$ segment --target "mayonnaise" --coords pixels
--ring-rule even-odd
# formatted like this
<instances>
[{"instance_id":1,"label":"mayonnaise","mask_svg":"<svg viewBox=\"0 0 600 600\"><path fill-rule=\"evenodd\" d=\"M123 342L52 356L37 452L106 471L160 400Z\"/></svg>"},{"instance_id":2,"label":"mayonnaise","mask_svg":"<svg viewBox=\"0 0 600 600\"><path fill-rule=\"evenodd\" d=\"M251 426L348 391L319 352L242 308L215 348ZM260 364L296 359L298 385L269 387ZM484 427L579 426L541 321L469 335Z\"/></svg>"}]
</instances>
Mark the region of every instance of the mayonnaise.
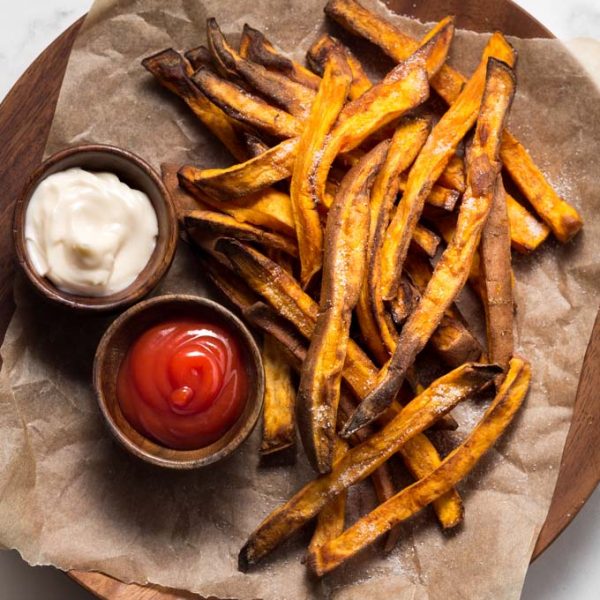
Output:
<instances>
[{"instance_id":1,"label":"mayonnaise","mask_svg":"<svg viewBox=\"0 0 600 600\"><path fill-rule=\"evenodd\" d=\"M122 290L130 285L147 264L155 247L158 230L157 216L147 195L128 186L111 173L92 173L79 168L72 168L51 175L44 179L35 190L28 204L25 221L26 248L33 267L41 276L45 276L63 291L84 296L106 296Z\"/></svg>"}]
</instances>

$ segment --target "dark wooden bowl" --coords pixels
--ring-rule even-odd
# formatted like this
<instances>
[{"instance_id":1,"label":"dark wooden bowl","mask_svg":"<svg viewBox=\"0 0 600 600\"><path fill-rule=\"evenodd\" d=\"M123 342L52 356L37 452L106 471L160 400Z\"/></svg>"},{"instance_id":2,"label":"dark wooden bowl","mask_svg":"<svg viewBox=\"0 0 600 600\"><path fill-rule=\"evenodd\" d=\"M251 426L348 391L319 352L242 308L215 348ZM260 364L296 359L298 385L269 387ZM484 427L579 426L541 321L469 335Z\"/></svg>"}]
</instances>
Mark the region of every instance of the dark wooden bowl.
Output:
<instances>
[{"instance_id":1,"label":"dark wooden bowl","mask_svg":"<svg viewBox=\"0 0 600 600\"><path fill-rule=\"evenodd\" d=\"M171 198L158 174L142 159L128 151L108 145L83 145L69 148L52 155L33 172L15 206L13 222L13 238L18 262L35 289L48 299L73 309L99 312L121 309L134 304L155 288L170 266L174 256L178 235L177 219ZM159 232L155 249L146 266L131 285L119 292L101 297L82 296L62 291L46 278L39 275L30 262L25 240L24 228L26 211L30 198L41 181L51 174L77 166L90 171L105 171L113 173L129 186L147 194L156 212Z\"/></svg>"},{"instance_id":2,"label":"dark wooden bowl","mask_svg":"<svg viewBox=\"0 0 600 600\"><path fill-rule=\"evenodd\" d=\"M264 389L264 374L261 356L253 337L243 323L230 311L213 301L203 298L178 294L155 297L137 304L118 317L104 334L96 351L93 379L98 402L109 429L118 441L130 452L148 463L174 469L188 469L202 467L220 460L234 452L248 437L257 423L263 405ZM244 410L234 425L216 442L200 449L183 451L170 449L160 445L137 432L127 421L121 411L116 392L116 381L120 365L129 347L144 331L164 320L179 317L204 318L227 329L239 340L248 376L248 396Z\"/></svg>"}]
</instances>

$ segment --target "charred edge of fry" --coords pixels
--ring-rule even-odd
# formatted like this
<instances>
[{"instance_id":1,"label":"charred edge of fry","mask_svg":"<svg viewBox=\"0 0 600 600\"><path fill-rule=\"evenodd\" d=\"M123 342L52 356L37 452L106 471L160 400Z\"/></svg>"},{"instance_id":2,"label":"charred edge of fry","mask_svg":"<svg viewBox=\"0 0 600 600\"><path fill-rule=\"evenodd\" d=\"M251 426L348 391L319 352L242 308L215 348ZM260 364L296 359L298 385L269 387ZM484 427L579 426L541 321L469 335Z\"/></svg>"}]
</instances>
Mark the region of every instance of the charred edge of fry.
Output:
<instances>
[{"instance_id":1,"label":"charred edge of fry","mask_svg":"<svg viewBox=\"0 0 600 600\"><path fill-rule=\"evenodd\" d=\"M239 569L243 571L260 560L304 524L314 517L329 500L351 485L363 479L382 464L409 440L425 429L441 415L445 414L460 402L475 394L499 372L499 366L466 364L439 379L408 405L382 429L348 452L335 466L332 472L308 483L287 502L268 515L251 535L239 554L238 561Z\"/></svg>"},{"instance_id":2,"label":"charred edge of fry","mask_svg":"<svg viewBox=\"0 0 600 600\"><path fill-rule=\"evenodd\" d=\"M314 90L294 81L287 76L267 69L261 65L242 58L227 41L221 31L215 19L211 18L207 22L208 41L214 59L229 76L239 76L262 95L267 97L282 108L299 118L307 118L315 94Z\"/></svg>"},{"instance_id":3,"label":"charred edge of fry","mask_svg":"<svg viewBox=\"0 0 600 600\"><path fill-rule=\"evenodd\" d=\"M161 177L175 208L178 220L181 222L186 214L191 210L208 208L203 203L185 190L179 185L178 174L179 167L175 164L167 163L161 164Z\"/></svg>"},{"instance_id":4,"label":"charred edge of fry","mask_svg":"<svg viewBox=\"0 0 600 600\"><path fill-rule=\"evenodd\" d=\"M481 458L493 445L508 427L521 406L529 388L531 374L529 365L520 359L513 359L507 376L494 400L482 418L463 443L451 452L433 472L406 488L359 520L337 538L324 544L308 555L308 564L311 571L320 576L332 570L390 529L418 512L469 474Z\"/></svg>"},{"instance_id":5,"label":"charred edge of fry","mask_svg":"<svg viewBox=\"0 0 600 600\"><path fill-rule=\"evenodd\" d=\"M196 228L214 234L220 234L242 240L255 242L270 248L280 250L291 256L297 256L298 252L296 244L289 238L280 234L263 230L256 226L245 223L241 223L231 216L212 211L194 210L187 213L183 218L185 229Z\"/></svg>"},{"instance_id":6,"label":"charred edge of fry","mask_svg":"<svg viewBox=\"0 0 600 600\"><path fill-rule=\"evenodd\" d=\"M416 306L420 298L420 294L415 287L407 277L403 276L401 280L397 296L390 304L390 312L395 325L399 328L405 322Z\"/></svg>"},{"instance_id":7,"label":"charred edge of fry","mask_svg":"<svg viewBox=\"0 0 600 600\"><path fill-rule=\"evenodd\" d=\"M254 158L260 155L269 150L269 145L267 144L255 134L248 132L242 132L242 139L249 154L250 158Z\"/></svg>"},{"instance_id":8,"label":"charred edge of fry","mask_svg":"<svg viewBox=\"0 0 600 600\"><path fill-rule=\"evenodd\" d=\"M213 64L211 53L209 49L205 46L201 45L185 52L185 57L192 67L194 71L201 67L211 68Z\"/></svg>"},{"instance_id":9,"label":"charred edge of fry","mask_svg":"<svg viewBox=\"0 0 600 600\"><path fill-rule=\"evenodd\" d=\"M447 188L455 190L462 193L466 190L466 176L465 172L464 159L455 154L451 158L446 167L438 179L438 184Z\"/></svg>"},{"instance_id":10,"label":"charred edge of fry","mask_svg":"<svg viewBox=\"0 0 600 600\"><path fill-rule=\"evenodd\" d=\"M192 67L179 53L172 49L167 49L143 60L142 64L157 80L164 87L182 99L202 122L226 147L237 160L244 160L246 156L245 152L237 137L236 128L225 112L213 103L199 90L190 77L192 73Z\"/></svg>"},{"instance_id":11,"label":"charred edge of fry","mask_svg":"<svg viewBox=\"0 0 600 600\"><path fill-rule=\"evenodd\" d=\"M205 67L201 67L193 75L193 81L208 98L222 110L232 118L242 123L246 123L258 129L276 137L283 138L295 137L301 133L302 125L294 116L269 104L257 96L251 94L235 84L220 77Z\"/></svg>"}]
</instances>

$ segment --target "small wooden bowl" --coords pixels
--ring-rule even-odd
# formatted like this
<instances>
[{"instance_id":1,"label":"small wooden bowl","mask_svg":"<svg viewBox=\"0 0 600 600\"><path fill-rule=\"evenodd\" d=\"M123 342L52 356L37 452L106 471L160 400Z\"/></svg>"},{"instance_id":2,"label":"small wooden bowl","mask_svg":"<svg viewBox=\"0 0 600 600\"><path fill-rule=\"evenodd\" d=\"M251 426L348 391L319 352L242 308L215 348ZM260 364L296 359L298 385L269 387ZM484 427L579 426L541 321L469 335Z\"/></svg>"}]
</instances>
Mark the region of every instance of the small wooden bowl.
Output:
<instances>
[{"instance_id":1,"label":"small wooden bowl","mask_svg":"<svg viewBox=\"0 0 600 600\"><path fill-rule=\"evenodd\" d=\"M132 454L151 464L174 469L189 469L207 466L226 457L236 450L249 436L256 424L262 409L264 393L264 374L261 356L253 337L243 323L232 313L221 305L205 298L177 294L160 296L142 302L134 306L118 317L103 335L95 355L93 379L98 402L102 413L110 430L117 440ZM131 426L123 415L117 398L116 387L117 376L122 361L128 349L143 332L162 321L180 317L204 318L231 331L240 344L248 376L248 396L244 410L236 422L219 440L208 446L195 450L175 450L164 447L142 435Z\"/></svg>"},{"instance_id":2,"label":"small wooden bowl","mask_svg":"<svg viewBox=\"0 0 600 600\"><path fill-rule=\"evenodd\" d=\"M21 196L16 203L13 222L13 237L18 262L35 289L47 299L76 310L99 312L117 310L134 304L156 287L171 265L177 244L178 228L176 213L170 196L158 174L142 159L126 150L106 145L83 145L69 148L52 155L32 174ZM31 264L26 246L24 225L28 203L38 185L49 175L74 167L79 167L91 171L105 171L113 173L122 181L131 187L147 194L157 215L158 225L158 236L155 249L146 266L131 285L117 293L101 297L82 296L62 291L48 279L39 275Z\"/></svg>"}]
</instances>

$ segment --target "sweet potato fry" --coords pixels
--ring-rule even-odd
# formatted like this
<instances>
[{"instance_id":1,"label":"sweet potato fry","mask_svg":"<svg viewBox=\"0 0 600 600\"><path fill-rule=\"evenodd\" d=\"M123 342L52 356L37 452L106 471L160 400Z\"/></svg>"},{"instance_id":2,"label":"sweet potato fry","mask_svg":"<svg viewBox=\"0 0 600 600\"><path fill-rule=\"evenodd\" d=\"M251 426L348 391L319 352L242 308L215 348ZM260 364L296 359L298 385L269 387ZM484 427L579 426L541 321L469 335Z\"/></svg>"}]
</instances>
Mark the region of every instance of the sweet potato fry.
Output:
<instances>
[{"instance_id":1,"label":"sweet potato fry","mask_svg":"<svg viewBox=\"0 0 600 600\"><path fill-rule=\"evenodd\" d=\"M319 312L301 376L296 407L298 424L305 451L310 463L320 474L329 472L332 466L341 379L349 337L352 312L358 300L366 263L366 247L369 225L369 200L370 190L375 174L385 159L389 143L382 142L365 156L351 169L343 180L328 215L325 233L323 272ZM350 75L348 71L347 87L350 81Z\"/></svg>"},{"instance_id":2,"label":"sweet potato fry","mask_svg":"<svg viewBox=\"0 0 600 600\"><path fill-rule=\"evenodd\" d=\"M583 222L578 212L557 194L521 143L507 130L503 135L500 154L503 164L523 194L561 242L567 242L582 228ZM417 47L418 42L378 15L367 10L354 0L329 0L325 10L326 14L350 31L367 39L377 45L393 59L399 62L405 60ZM431 85L445 101L451 104L459 97L467 80L460 72L445 64L431 81Z\"/></svg>"},{"instance_id":3,"label":"sweet potato fry","mask_svg":"<svg viewBox=\"0 0 600 600\"><path fill-rule=\"evenodd\" d=\"M415 514L468 475L483 455L488 451L507 428L522 404L528 390L531 375L529 365L521 359L513 358L510 364L510 370L497 395L478 424L465 440L445 458L437 469L401 491L395 496L359 520L336 539L328 541L309 553L308 562L310 569L318 575L322 575L334 569L391 528Z\"/></svg>"},{"instance_id":4,"label":"sweet potato fry","mask_svg":"<svg viewBox=\"0 0 600 600\"><path fill-rule=\"evenodd\" d=\"M232 118L275 137L282 138L288 138L300 135L302 128L302 124L297 118L285 111L272 106L257 96L252 95L235 84L222 78L207 68L201 66L193 75L193 81L209 99Z\"/></svg>"},{"instance_id":5,"label":"sweet potato fry","mask_svg":"<svg viewBox=\"0 0 600 600\"><path fill-rule=\"evenodd\" d=\"M248 53L245 57L274 71L277 71L285 74L293 80L305 86L316 90L319 86L320 82L319 76L277 51L261 32L245 24L243 29L242 40L244 51ZM239 53L242 54L242 48Z\"/></svg>"},{"instance_id":6,"label":"sweet potato fry","mask_svg":"<svg viewBox=\"0 0 600 600\"><path fill-rule=\"evenodd\" d=\"M245 196L262 190L290 176L297 153L299 138L295 137L284 141L260 154L244 162L226 168L208 169L202 169L189 165L182 167L181 171L182 175L200 189L205 190L224 198L235 198Z\"/></svg>"},{"instance_id":7,"label":"sweet potato fry","mask_svg":"<svg viewBox=\"0 0 600 600\"><path fill-rule=\"evenodd\" d=\"M345 103L352 77L347 61L340 50L330 54L321 83L311 110L310 116L300 137L290 185L290 194L296 229L301 268L301 283L306 288L321 268L323 259L323 236L319 214L317 207L318 198L314 186L314 175L327 137Z\"/></svg>"},{"instance_id":8,"label":"sweet potato fry","mask_svg":"<svg viewBox=\"0 0 600 600\"><path fill-rule=\"evenodd\" d=\"M486 69L485 86L473 142L467 154L467 177L468 187L460 209L456 232L437 264L433 274L417 308L405 323L393 355L380 374L378 385L360 405L342 433L344 437L374 420L389 404L398 392L408 368L428 341L440 322L446 309L450 306L466 282L481 235L492 204L495 186L501 166L498 157L499 145L504 125L514 96L515 86L514 74L509 65L490 57Z\"/></svg>"},{"instance_id":9,"label":"sweet potato fry","mask_svg":"<svg viewBox=\"0 0 600 600\"><path fill-rule=\"evenodd\" d=\"M473 76L465 86L459 97L437 123L411 169L408 178L402 201L398 206L387 230L382 251L382 282L384 299L391 300L396 296L402 268L414 230L423 209L425 199L455 151L457 146L475 122L485 86L488 58L493 57L504 60L510 65L514 64L516 57L514 51L501 34L495 33L490 39L484 50L482 59Z\"/></svg>"},{"instance_id":10,"label":"sweet potato fry","mask_svg":"<svg viewBox=\"0 0 600 600\"><path fill-rule=\"evenodd\" d=\"M221 239L216 243L216 249L224 254L232 267L254 291L261 295L275 310L279 315L294 325L306 339L311 340L318 313L318 305L303 291L298 282L279 266L257 251L235 240ZM342 375L345 381L357 398L363 399L377 383L378 370L358 345L351 339L348 344L346 359ZM413 440L408 441L403 449L404 462L416 462L417 466L408 466L411 470L417 468L426 459L432 461L435 455L439 462L439 455L429 440L424 436L419 436L420 440L419 447L427 445L429 449L427 457L415 455L418 449L413 447ZM440 505L454 502L453 495L440 499ZM438 518L443 519L452 509L437 512ZM293 339L288 339L290 345L295 343ZM451 526L441 520L444 527Z\"/></svg>"},{"instance_id":11,"label":"sweet potato fry","mask_svg":"<svg viewBox=\"0 0 600 600\"><path fill-rule=\"evenodd\" d=\"M203 210L210 210L210 205L196 198L180 187L178 177L178 165L164 162L161 166L161 177L166 188L174 204L178 220L182 222L184 217L189 211L198 209Z\"/></svg>"},{"instance_id":12,"label":"sweet potato fry","mask_svg":"<svg viewBox=\"0 0 600 600\"><path fill-rule=\"evenodd\" d=\"M514 352L513 333L513 318L514 310L509 226L505 194L502 179L499 177L488 218L481 235L480 256L485 289L484 302L486 321L488 359L506 369Z\"/></svg>"},{"instance_id":13,"label":"sweet potato fry","mask_svg":"<svg viewBox=\"0 0 600 600\"><path fill-rule=\"evenodd\" d=\"M419 301L420 295L416 288L409 279L404 274L400 283L398 294L389 307L390 312L393 321L398 329L403 324L414 309Z\"/></svg>"},{"instance_id":14,"label":"sweet potato fry","mask_svg":"<svg viewBox=\"0 0 600 600\"><path fill-rule=\"evenodd\" d=\"M373 86L361 63L347 47L338 40L324 33L311 47L307 53L307 59L312 68L321 75L323 75L328 58L332 52L342 52L351 70L352 76L352 82L350 87L349 96L352 100L357 99Z\"/></svg>"},{"instance_id":15,"label":"sweet potato fry","mask_svg":"<svg viewBox=\"0 0 600 600\"><path fill-rule=\"evenodd\" d=\"M464 161L462 157L460 157L455 154L450 159L448 163L438 179L438 184L447 188L452 189L462 193L466 190L466 179Z\"/></svg>"},{"instance_id":16,"label":"sweet potato fry","mask_svg":"<svg viewBox=\"0 0 600 600\"><path fill-rule=\"evenodd\" d=\"M550 230L546 224L537 220L529 211L510 195L506 193L506 200L509 223L510 227L511 247L521 253L528 253L534 250L548 237Z\"/></svg>"},{"instance_id":17,"label":"sweet potato fry","mask_svg":"<svg viewBox=\"0 0 600 600\"><path fill-rule=\"evenodd\" d=\"M314 90L296 82L285 75L269 70L263 66L241 57L227 41L223 35L215 19L210 17L207 21L207 32L209 47L216 62L220 64L223 70L241 78L262 95L267 97L277 105L296 117L303 119L308 117L315 94Z\"/></svg>"},{"instance_id":18,"label":"sweet potato fry","mask_svg":"<svg viewBox=\"0 0 600 600\"><path fill-rule=\"evenodd\" d=\"M368 261L366 274L357 308L357 317L363 340L377 361L382 364L388 359L390 350L393 345L391 338L394 325L390 323L380 293L380 255L383 237L389 221L389 215L398 192L399 173L407 169L414 160L426 139L431 127L430 121L423 119L409 120L398 127L391 141L386 160L376 178L372 190L370 205L370 225L368 247Z\"/></svg>"},{"instance_id":19,"label":"sweet potato fry","mask_svg":"<svg viewBox=\"0 0 600 600\"><path fill-rule=\"evenodd\" d=\"M456 190L447 188L435 183L424 201L430 206L442 209L444 211L453 211L460 196L460 192ZM406 189L408 177L404 173L399 176L398 186L400 191L404 192Z\"/></svg>"},{"instance_id":20,"label":"sweet potato fry","mask_svg":"<svg viewBox=\"0 0 600 600\"><path fill-rule=\"evenodd\" d=\"M210 68L213 66L212 57L209 49L205 46L202 45L186 51L184 55L190 64L194 72L202 66Z\"/></svg>"},{"instance_id":21,"label":"sweet potato fry","mask_svg":"<svg viewBox=\"0 0 600 600\"><path fill-rule=\"evenodd\" d=\"M323 202L326 181L332 164L340 152L354 149L371 134L398 118L427 99L428 95L428 65L433 65L431 69L440 67L447 54L453 34L453 24L449 23L418 49L412 57L391 71L382 82L373 87L356 100L349 103L341 113L338 123L332 132L324 149L316 176L316 186L319 197Z\"/></svg>"},{"instance_id":22,"label":"sweet potato fry","mask_svg":"<svg viewBox=\"0 0 600 600\"><path fill-rule=\"evenodd\" d=\"M241 240L255 242L268 248L280 250L291 256L297 256L298 250L296 243L290 238L274 232L269 232L258 227L237 221L234 217L213 211L199 210L193 210L186 213L183 219L185 228L189 230L193 229L208 233L234 237Z\"/></svg>"},{"instance_id":23,"label":"sweet potato fry","mask_svg":"<svg viewBox=\"0 0 600 600\"><path fill-rule=\"evenodd\" d=\"M418 432L423 431L439 416L446 413L460 402L471 397L498 372L498 368L491 365L466 364L437 380L432 385L409 404L381 430L347 452L329 474L321 476L309 483L292 497L288 502L275 510L258 527L241 550L239 556L239 569L244 570L260 560L305 523L314 517L329 500L351 485L363 479L384 462Z\"/></svg>"},{"instance_id":24,"label":"sweet potato fry","mask_svg":"<svg viewBox=\"0 0 600 600\"><path fill-rule=\"evenodd\" d=\"M242 132L242 139L250 157L250 158L254 158L268 151L269 147L266 143L257 136L251 133L247 132Z\"/></svg>"},{"instance_id":25,"label":"sweet potato fry","mask_svg":"<svg viewBox=\"0 0 600 600\"><path fill-rule=\"evenodd\" d=\"M261 462L268 464L289 464L295 461L295 391L291 378L290 367L283 357L277 342L272 338L265 335L262 348L262 354L265 377L265 391L264 398L262 439L260 448Z\"/></svg>"},{"instance_id":26,"label":"sweet potato fry","mask_svg":"<svg viewBox=\"0 0 600 600\"><path fill-rule=\"evenodd\" d=\"M419 223L416 224L412 240L417 247L430 257L434 257L440 242L440 237Z\"/></svg>"},{"instance_id":27,"label":"sweet potato fry","mask_svg":"<svg viewBox=\"0 0 600 600\"><path fill-rule=\"evenodd\" d=\"M164 87L182 99L202 122L225 146L237 160L244 160L246 156L243 146L239 142L235 123L217 106L210 101L193 83L191 77L193 70L190 64L173 49L167 49L143 60L142 64L157 80Z\"/></svg>"}]
</instances>

